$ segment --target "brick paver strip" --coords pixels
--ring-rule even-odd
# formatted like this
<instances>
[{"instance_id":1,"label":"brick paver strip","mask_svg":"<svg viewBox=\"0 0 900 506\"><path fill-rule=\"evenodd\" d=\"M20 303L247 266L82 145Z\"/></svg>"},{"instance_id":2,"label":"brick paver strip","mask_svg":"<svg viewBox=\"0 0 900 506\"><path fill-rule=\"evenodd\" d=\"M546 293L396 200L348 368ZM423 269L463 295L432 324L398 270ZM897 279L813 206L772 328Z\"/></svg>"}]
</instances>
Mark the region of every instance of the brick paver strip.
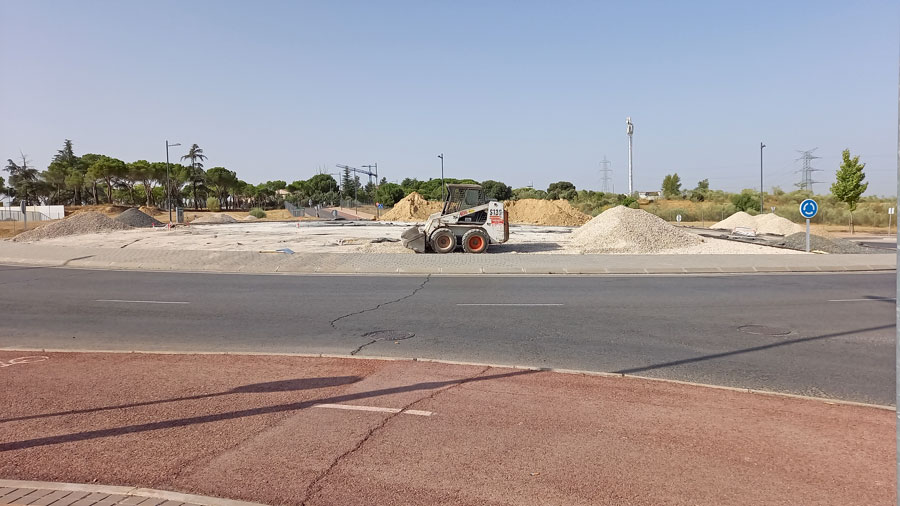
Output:
<instances>
[{"instance_id":1,"label":"brick paver strip","mask_svg":"<svg viewBox=\"0 0 900 506\"><path fill-rule=\"evenodd\" d=\"M171 506L265 506L255 503L143 488L65 483L7 480L0 479L0 505L35 506Z\"/></svg>"}]
</instances>

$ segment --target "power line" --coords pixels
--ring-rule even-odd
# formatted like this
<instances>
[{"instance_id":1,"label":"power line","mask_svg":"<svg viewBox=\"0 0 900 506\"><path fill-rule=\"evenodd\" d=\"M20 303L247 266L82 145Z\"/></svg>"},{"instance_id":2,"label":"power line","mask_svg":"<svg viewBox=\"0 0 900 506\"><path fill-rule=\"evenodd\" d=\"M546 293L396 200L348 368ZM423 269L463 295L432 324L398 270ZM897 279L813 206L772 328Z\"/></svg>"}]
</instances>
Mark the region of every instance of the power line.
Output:
<instances>
[{"instance_id":1,"label":"power line","mask_svg":"<svg viewBox=\"0 0 900 506\"><path fill-rule=\"evenodd\" d=\"M798 150L799 154L800 152L802 157L795 159L799 161L802 160L803 165L798 172L801 174L801 181L795 185L801 189L813 192L813 184L822 182L813 180L812 173L822 171L821 169L816 169L811 166L811 160L822 158L812 154L817 148L812 148L814 149L804 151L802 150Z\"/></svg>"},{"instance_id":2,"label":"power line","mask_svg":"<svg viewBox=\"0 0 900 506\"><path fill-rule=\"evenodd\" d=\"M610 167L610 162L604 154L604 159L600 162L601 168L600 168L602 184L602 193L609 193L612 191L610 186L612 169Z\"/></svg>"}]
</instances>

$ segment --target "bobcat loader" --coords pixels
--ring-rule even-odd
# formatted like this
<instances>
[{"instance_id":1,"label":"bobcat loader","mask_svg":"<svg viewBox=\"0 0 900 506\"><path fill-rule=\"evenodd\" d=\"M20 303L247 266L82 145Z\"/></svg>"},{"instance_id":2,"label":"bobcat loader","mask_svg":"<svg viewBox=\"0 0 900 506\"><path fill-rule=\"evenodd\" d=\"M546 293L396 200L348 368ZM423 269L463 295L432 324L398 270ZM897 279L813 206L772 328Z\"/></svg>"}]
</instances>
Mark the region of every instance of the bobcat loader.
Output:
<instances>
[{"instance_id":1,"label":"bobcat loader","mask_svg":"<svg viewBox=\"0 0 900 506\"><path fill-rule=\"evenodd\" d=\"M490 244L505 243L509 237L509 229L508 214L502 202L486 200L481 185L465 184L449 184L442 211L429 216L423 227L415 226L405 231L401 236L401 241L404 246L418 253L429 251L440 253L452 253L459 245L467 253L484 253Z\"/></svg>"}]
</instances>

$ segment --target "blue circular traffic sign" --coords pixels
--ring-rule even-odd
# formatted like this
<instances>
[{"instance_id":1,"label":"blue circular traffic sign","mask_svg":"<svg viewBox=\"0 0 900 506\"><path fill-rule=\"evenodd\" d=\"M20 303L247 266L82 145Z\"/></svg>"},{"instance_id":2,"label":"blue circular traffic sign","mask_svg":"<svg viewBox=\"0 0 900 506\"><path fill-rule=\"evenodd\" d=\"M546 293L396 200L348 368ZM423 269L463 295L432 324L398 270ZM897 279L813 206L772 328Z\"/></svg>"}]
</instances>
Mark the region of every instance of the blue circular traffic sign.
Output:
<instances>
[{"instance_id":1,"label":"blue circular traffic sign","mask_svg":"<svg viewBox=\"0 0 900 506\"><path fill-rule=\"evenodd\" d=\"M818 209L818 205L816 201L812 199L806 199L800 203L799 209L800 213L804 218L809 219L813 218L817 213Z\"/></svg>"}]
</instances>

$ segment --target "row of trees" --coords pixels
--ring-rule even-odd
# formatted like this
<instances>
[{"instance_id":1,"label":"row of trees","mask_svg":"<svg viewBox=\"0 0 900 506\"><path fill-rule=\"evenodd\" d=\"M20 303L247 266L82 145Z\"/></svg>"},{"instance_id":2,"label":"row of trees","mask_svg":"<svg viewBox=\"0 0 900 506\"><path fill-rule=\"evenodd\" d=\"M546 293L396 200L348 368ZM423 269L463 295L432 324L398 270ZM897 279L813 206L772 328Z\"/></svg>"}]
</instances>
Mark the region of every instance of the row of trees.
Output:
<instances>
[{"instance_id":1,"label":"row of trees","mask_svg":"<svg viewBox=\"0 0 900 506\"><path fill-rule=\"evenodd\" d=\"M223 167L214 167L204 170L203 162L208 160L202 149L195 143L181 159L187 163L172 163L167 166L165 162L151 162L142 159L128 163L107 155L91 153L76 156L72 140L65 139L62 149L57 151L47 169L39 172L24 153L16 160L8 159L4 170L10 175L6 183L0 177L0 192L29 205L39 203L77 205L93 204L164 205L169 197L174 205L201 208L208 197L215 197L226 207L266 206L278 204L278 190L285 190L285 181L270 181L257 185L246 183L238 178L236 172Z\"/></svg>"}]
</instances>

